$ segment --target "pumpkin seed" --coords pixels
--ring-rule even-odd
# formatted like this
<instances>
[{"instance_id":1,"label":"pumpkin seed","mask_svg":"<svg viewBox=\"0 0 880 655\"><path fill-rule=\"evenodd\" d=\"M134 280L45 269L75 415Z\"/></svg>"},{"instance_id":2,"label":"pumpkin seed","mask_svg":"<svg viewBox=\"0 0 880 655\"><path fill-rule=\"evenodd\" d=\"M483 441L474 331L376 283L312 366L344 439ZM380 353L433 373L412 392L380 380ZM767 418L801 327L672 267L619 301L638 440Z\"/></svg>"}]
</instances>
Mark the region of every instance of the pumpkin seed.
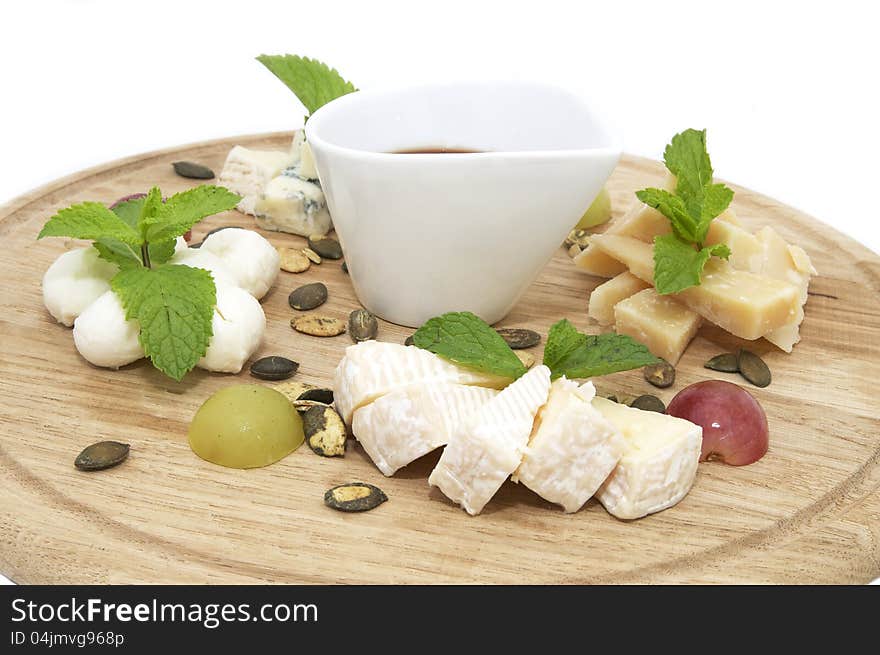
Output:
<instances>
[{"instance_id":1,"label":"pumpkin seed","mask_svg":"<svg viewBox=\"0 0 880 655\"><path fill-rule=\"evenodd\" d=\"M324 502L328 507L345 512L359 512L371 510L388 500L386 494L376 486L361 482L356 482L336 486L326 491L324 497Z\"/></svg>"},{"instance_id":2,"label":"pumpkin seed","mask_svg":"<svg viewBox=\"0 0 880 655\"><path fill-rule=\"evenodd\" d=\"M199 179L211 179L215 177L214 172L209 168L200 164L188 161L176 161L172 165L176 174L184 178Z\"/></svg>"},{"instance_id":3,"label":"pumpkin seed","mask_svg":"<svg viewBox=\"0 0 880 655\"><path fill-rule=\"evenodd\" d=\"M584 229L576 229L571 231L565 240L564 245L569 247L575 245L581 248L586 248L590 240L590 233Z\"/></svg>"},{"instance_id":4,"label":"pumpkin seed","mask_svg":"<svg viewBox=\"0 0 880 655\"><path fill-rule=\"evenodd\" d=\"M572 244L568 250L568 254L570 258L574 258L582 252L581 247L576 244Z\"/></svg>"},{"instance_id":5,"label":"pumpkin seed","mask_svg":"<svg viewBox=\"0 0 880 655\"><path fill-rule=\"evenodd\" d=\"M327 316L315 315L310 315L291 319L290 323L292 328L297 331L309 335L321 337L329 337L336 336L345 332L346 328L345 323L341 320Z\"/></svg>"},{"instance_id":6,"label":"pumpkin seed","mask_svg":"<svg viewBox=\"0 0 880 655\"><path fill-rule=\"evenodd\" d=\"M309 248L304 248L301 252L313 263L318 264L322 264L322 259L316 252Z\"/></svg>"},{"instance_id":7,"label":"pumpkin seed","mask_svg":"<svg viewBox=\"0 0 880 655\"><path fill-rule=\"evenodd\" d=\"M327 287L322 283L318 282L309 284L299 287L290 293L288 300L291 308L303 311L315 309L325 303L328 297L328 292Z\"/></svg>"},{"instance_id":8,"label":"pumpkin seed","mask_svg":"<svg viewBox=\"0 0 880 655\"><path fill-rule=\"evenodd\" d=\"M741 349L738 355L739 373L748 381L754 385L761 388L766 387L771 383L772 376L769 368L765 362L757 355L745 349Z\"/></svg>"},{"instance_id":9,"label":"pumpkin seed","mask_svg":"<svg viewBox=\"0 0 880 655\"><path fill-rule=\"evenodd\" d=\"M343 273L348 275L350 273L349 272L346 261L342 263L341 269Z\"/></svg>"},{"instance_id":10,"label":"pumpkin seed","mask_svg":"<svg viewBox=\"0 0 880 655\"><path fill-rule=\"evenodd\" d=\"M322 257L327 259L338 260L342 258L343 252L340 243L336 240L328 237L314 236L308 237L308 244L309 248Z\"/></svg>"},{"instance_id":11,"label":"pumpkin seed","mask_svg":"<svg viewBox=\"0 0 880 655\"><path fill-rule=\"evenodd\" d=\"M519 328L499 328L496 331L512 349L523 349L532 347L538 344L541 340L541 336L536 332L532 330Z\"/></svg>"},{"instance_id":12,"label":"pumpkin seed","mask_svg":"<svg viewBox=\"0 0 880 655\"><path fill-rule=\"evenodd\" d=\"M313 388L305 391L298 396L297 400L302 400L315 401L327 405L331 405L334 401L333 389L321 388Z\"/></svg>"},{"instance_id":13,"label":"pumpkin seed","mask_svg":"<svg viewBox=\"0 0 880 655\"><path fill-rule=\"evenodd\" d=\"M405 339L404 344L406 346L413 346L414 344L414 339L412 334Z\"/></svg>"},{"instance_id":14,"label":"pumpkin seed","mask_svg":"<svg viewBox=\"0 0 880 655\"><path fill-rule=\"evenodd\" d=\"M375 339L378 331L378 322L375 316L364 309L356 309L349 314L348 325L348 331L354 343Z\"/></svg>"},{"instance_id":15,"label":"pumpkin seed","mask_svg":"<svg viewBox=\"0 0 880 655\"><path fill-rule=\"evenodd\" d=\"M308 270L311 264L309 260L302 251L291 248L278 248L280 259L280 268L285 271L293 273L299 273Z\"/></svg>"},{"instance_id":16,"label":"pumpkin seed","mask_svg":"<svg viewBox=\"0 0 880 655\"><path fill-rule=\"evenodd\" d=\"M733 353L724 353L713 357L704 364L705 368L716 371L732 373L739 372L739 363L737 355Z\"/></svg>"},{"instance_id":17,"label":"pumpkin seed","mask_svg":"<svg viewBox=\"0 0 880 655\"><path fill-rule=\"evenodd\" d=\"M619 403L618 398L616 395L610 395L606 396L606 399L611 401L615 403Z\"/></svg>"},{"instance_id":18,"label":"pumpkin seed","mask_svg":"<svg viewBox=\"0 0 880 655\"><path fill-rule=\"evenodd\" d=\"M518 350L513 352L517 357L527 369L531 368L535 362L535 357L530 353Z\"/></svg>"},{"instance_id":19,"label":"pumpkin seed","mask_svg":"<svg viewBox=\"0 0 880 655\"><path fill-rule=\"evenodd\" d=\"M129 456L130 445L114 441L102 441L93 444L82 450L73 463L77 469L85 471L94 471L106 469L120 464Z\"/></svg>"},{"instance_id":20,"label":"pumpkin seed","mask_svg":"<svg viewBox=\"0 0 880 655\"><path fill-rule=\"evenodd\" d=\"M652 411L660 413L665 413L666 409L665 404L658 397L647 394L636 397L629 405L634 408L646 411Z\"/></svg>"},{"instance_id":21,"label":"pumpkin seed","mask_svg":"<svg viewBox=\"0 0 880 655\"><path fill-rule=\"evenodd\" d=\"M662 388L666 388L674 384L676 372L674 367L663 359L660 362L643 367L643 374L646 380L655 387Z\"/></svg>"},{"instance_id":22,"label":"pumpkin seed","mask_svg":"<svg viewBox=\"0 0 880 655\"><path fill-rule=\"evenodd\" d=\"M313 400L304 400L296 399L291 401L291 403L298 412L302 413L314 407L329 407L328 404Z\"/></svg>"},{"instance_id":23,"label":"pumpkin seed","mask_svg":"<svg viewBox=\"0 0 880 655\"><path fill-rule=\"evenodd\" d=\"M341 418L333 408L326 406L315 406L307 410L302 416L304 435L309 446L316 454L326 457L344 457L347 437L345 425Z\"/></svg>"},{"instance_id":24,"label":"pumpkin seed","mask_svg":"<svg viewBox=\"0 0 880 655\"><path fill-rule=\"evenodd\" d=\"M257 378L265 380L284 380L294 375L298 369L299 363L280 356L268 356L257 360L250 366L250 374Z\"/></svg>"},{"instance_id":25,"label":"pumpkin seed","mask_svg":"<svg viewBox=\"0 0 880 655\"><path fill-rule=\"evenodd\" d=\"M275 386L274 389L283 394L292 402L293 402L299 399L301 395L307 391L317 388L315 385L297 381L290 381Z\"/></svg>"}]
</instances>

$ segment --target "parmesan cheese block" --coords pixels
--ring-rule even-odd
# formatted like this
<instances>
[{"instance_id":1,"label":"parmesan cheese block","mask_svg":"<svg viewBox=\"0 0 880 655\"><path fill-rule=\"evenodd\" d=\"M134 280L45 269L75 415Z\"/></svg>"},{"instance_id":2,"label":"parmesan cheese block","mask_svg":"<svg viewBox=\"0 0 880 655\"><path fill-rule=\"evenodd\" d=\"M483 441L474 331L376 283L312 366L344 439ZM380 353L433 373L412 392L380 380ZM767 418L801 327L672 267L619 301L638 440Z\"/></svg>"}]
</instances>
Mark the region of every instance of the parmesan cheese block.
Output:
<instances>
[{"instance_id":1,"label":"parmesan cheese block","mask_svg":"<svg viewBox=\"0 0 880 655\"><path fill-rule=\"evenodd\" d=\"M492 389L449 383L422 383L391 392L355 411L352 420L352 431L374 463L387 476L392 476L394 472L446 443L466 418L499 393Z\"/></svg>"},{"instance_id":2,"label":"parmesan cheese block","mask_svg":"<svg viewBox=\"0 0 880 655\"><path fill-rule=\"evenodd\" d=\"M617 303L651 286L626 270L610 280L596 287L591 293L588 304L588 315L601 325L606 326L614 323L614 308Z\"/></svg>"},{"instance_id":3,"label":"parmesan cheese block","mask_svg":"<svg viewBox=\"0 0 880 655\"><path fill-rule=\"evenodd\" d=\"M723 243L729 246L731 250L729 261L733 268L758 274L762 273L764 254L764 249L756 236L736 224L723 220L714 220L711 224L706 239L706 245L712 245Z\"/></svg>"},{"instance_id":4,"label":"parmesan cheese block","mask_svg":"<svg viewBox=\"0 0 880 655\"><path fill-rule=\"evenodd\" d=\"M777 232L768 226L758 231L756 238L762 249L762 273L769 277L791 283L797 288L800 305L789 322L783 326L771 331L764 335L766 339L784 351L790 353L794 345L800 341L799 329L804 317L803 307L807 300L810 277L817 273L808 256L800 247L788 245Z\"/></svg>"},{"instance_id":5,"label":"parmesan cheese block","mask_svg":"<svg viewBox=\"0 0 880 655\"><path fill-rule=\"evenodd\" d=\"M621 433L589 403L595 395L595 389L590 381L581 387L563 377L553 382L547 402L539 413L524 458L511 480L523 484L548 501L561 505L565 512L575 512L592 496L615 467L624 450L625 445Z\"/></svg>"},{"instance_id":6,"label":"parmesan cheese block","mask_svg":"<svg viewBox=\"0 0 880 655\"><path fill-rule=\"evenodd\" d=\"M500 389L510 383L510 379L460 367L428 351L415 347L371 340L349 346L335 370L333 387L336 408L346 423L350 424L354 411L384 395L416 383L456 383Z\"/></svg>"},{"instance_id":7,"label":"parmesan cheese block","mask_svg":"<svg viewBox=\"0 0 880 655\"><path fill-rule=\"evenodd\" d=\"M598 397L592 400L593 407L623 434L624 449L618 464L599 489L596 496L610 514L621 519L635 519L674 506L688 493L696 476L702 441L702 428L688 421L656 412L639 410Z\"/></svg>"},{"instance_id":8,"label":"parmesan cheese block","mask_svg":"<svg viewBox=\"0 0 880 655\"><path fill-rule=\"evenodd\" d=\"M672 365L676 365L685 349L696 334L702 319L698 314L668 295L659 295L654 288L648 288L614 305L615 329L617 333L627 335L644 344L655 356L663 358Z\"/></svg>"},{"instance_id":9,"label":"parmesan cheese block","mask_svg":"<svg viewBox=\"0 0 880 655\"><path fill-rule=\"evenodd\" d=\"M674 297L708 320L738 337L749 340L755 340L767 333L788 323L796 316L799 305L799 291L794 285L762 275L736 270L726 261L713 257L706 265L701 284L678 293ZM653 245L632 238L609 234L593 236L592 244L597 244L607 254L626 264L631 273L647 282L653 281Z\"/></svg>"},{"instance_id":10,"label":"parmesan cheese block","mask_svg":"<svg viewBox=\"0 0 880 655\"><path fill-rule=\"evenodd\" d=\"M463 424L451 438L429 479L430 485L439 487L442 492L472 515L478 514L506 480L519 466L531 434L536 413L547 400L550 387L550 370L541 364L529 371L485 404Z\"/></svg>"},{"instance_id":11,"label":"parmesan cheese block","mask_svg":"<svg viewBox=\"0 0 880 655\"><path fill-rule=\"evenodd\" d=\"M251 150L238 145L230 150L217 183L242 196L242 199L237 206L238 211L254 215L256 203L268 183L292 163L295 158L287 151L267 151Z\"/></svg>"}]
</instances>

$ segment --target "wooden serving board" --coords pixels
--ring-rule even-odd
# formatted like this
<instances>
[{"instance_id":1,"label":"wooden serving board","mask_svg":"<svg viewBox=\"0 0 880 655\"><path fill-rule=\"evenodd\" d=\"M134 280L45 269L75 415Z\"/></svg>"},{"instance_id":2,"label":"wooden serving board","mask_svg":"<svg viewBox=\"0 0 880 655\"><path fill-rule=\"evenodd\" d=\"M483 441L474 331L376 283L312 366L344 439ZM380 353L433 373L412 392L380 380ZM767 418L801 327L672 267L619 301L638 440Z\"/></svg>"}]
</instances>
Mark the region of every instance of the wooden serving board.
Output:
<instances>
[{"instance_id":1,"label":"wooden serving board","mask_svg":"<svg viewBox=\"0 0 880 655\"><path fill-rule=\"evenodd\" d=\"M734 208L749 228L770 224L809 253L821 274L813 280L800 345L788 356L762 341L752 344L774 371L773 385L760 390L731 375L761 401L770 421L771 446L763 460L745 468L701 463L694 489L677 507L633 522L616 521L595 500L569 516L521 486L507 482L480 517L469 517L426 482L438 454L421 459L392 478L384 478L353 441L344 459L324 459L304 446L277 464L257 470L230 470L196 458L187 444L188 423L205 398L225 385L254 381L246 371L235 377L196 370L176 384L143 361L116 371L93 368L77 355L69 329L55 323L42 305L40 278L57 255L76 244L60 239L34 240L41 226L55 210L83 200L110 201L157 184L168 194L194 184L173 174L170 162L182 159L204 162L218 172L231 145L283 149L291 135L273 134L191 145L126 159L71 176L24 196L0 209L2 312L0 316L0 571L20 583L675 583L863 583L880 575L880 427L875 379L880 368L880 257L828 226L758 194L737 187ZM326 262L298 275L283 272L263 303L268 319L267 337L257 356L280 353L302 363L296 379L326 385L349 340L347 334L325 340L292 332L286 295L299 284L323 280L331 296L320 312L343 318L359 304L339 262ZM502 325L530 327L545 334L552 323L565 316L583 330L595 332L586 315L587 296L600 280L578 273L562 247ZM741 345L718 329L704 328L680 361L676 385L658 393L666 402L685 385L717 375L701 367L708 357ZM382 486L391 500L368 514L344 514L323 506L323 491L346 481L366 481ZM660 182L662 167L656 162L625 156L610 181L615 213L626 210L635 189ZM103 438L131 443L131 456L122 466L101 473L82 473L72 463L81 448ZM656 391L635 370L598 379L599 392L635 395ZM220 224L254 227L252 218L231 211L197 225L196 238ZM379 339L401 343L413 331L382 322ZM265 232L275 246L302 246L303 238Z\"/></svg>"}]
</instances>

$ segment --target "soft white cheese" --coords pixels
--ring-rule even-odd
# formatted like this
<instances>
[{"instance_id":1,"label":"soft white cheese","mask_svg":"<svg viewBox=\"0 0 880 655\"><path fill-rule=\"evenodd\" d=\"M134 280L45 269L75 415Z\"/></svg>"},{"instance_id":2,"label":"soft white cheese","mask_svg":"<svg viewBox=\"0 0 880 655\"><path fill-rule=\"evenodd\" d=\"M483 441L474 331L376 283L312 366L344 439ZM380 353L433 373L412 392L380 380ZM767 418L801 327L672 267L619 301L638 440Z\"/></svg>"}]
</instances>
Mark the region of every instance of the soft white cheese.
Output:
<instances>
[{"instance_id":1,"label":"soft white cheese","mask_svg":"<svg viewBox=\"0 0 880 655\"><path fill-rule=\"evenodd\" d=\"M352 432L379 469L387 476L448 442L451 436L460 426L462 422L498 393L493 389L449 383L422 383L392 392L355 411L352 420Z\"/></svg>"},{"instance_id":2,"label":"soft white cheese","mask_svg":"<svg viewBox=\"0 0 880 655\"><path fill-rule=\"evenodd\" d=\"M547 399L550 388L550 371L546 366L541 365L532 369L486 403L457 430L450 440L429 479L429 484L439 487L444 494L472 515L478 514L506 480L519 466L525 452L536 414Z\"/></svg>"},{"instance_id":3,"label":"soft white cheese","mask_svg":"<svg viewBox=\"0 0 880 655\"><path fill-rule=\"evenodd\" d=\"M212 320L212 337L205 355L198 361L197 366L203 369L217 372L238 373L261 344L266 326L266 319L260 303L246 291L237 286L217 284L216 289L217 301Z\"/></svg>"},{"instance_id":4,"label":"soft white cheese","mask_svg":"<svg viewBox=\"0 0 880 655\"><path fill-rule=\"evenodd\" d=\"M144 357L144 352L139 340L140 324L135 320L126 320L124 310L117 296L112 290L108 290L90 304L74 321L73 336L75 346L80 354L88 361L94 365L102 367L117 368L126 365Z\"/></svg>"},{"instance_id":5,"label":"soft white cheese","mask_svg":"<svg viewBox=\"0 0 880 655\"><path fill-rule=\"evenodd\" d=\"M42 281L43 298L45 307L58 322L68 327L73 325L75 319L93 302L110 289L109 281L119 269L116 265L99 258L97 250L91 247L79 248L62 253L47 270Z\"/></svg>"},{"instance_id":6,"label":"soft white cheese","mask_svg":"<svg viewBox=\"0 0 880 655\"><path fill-rule=\"evenodd\" d=\"M236 284L258 299L262 298L272 286L280 270L280 255L270 242L256 232L239 228L229 228L209 235L198 250L212 253L221 260L233 278Z\"/></svg>"},{"instance_id":7,"label":"soft white cheese","mask_svg":"<svg viewBox=\"0 0 880 655\"><path fill-rule=\"evenodd\" d=\"M183 265L206 270L211 274L216 286L238 286L237 280L229 270L228 266L216 254L201 248L184 248L176 251L168 263Z\"/></svg>"}]
</instances>

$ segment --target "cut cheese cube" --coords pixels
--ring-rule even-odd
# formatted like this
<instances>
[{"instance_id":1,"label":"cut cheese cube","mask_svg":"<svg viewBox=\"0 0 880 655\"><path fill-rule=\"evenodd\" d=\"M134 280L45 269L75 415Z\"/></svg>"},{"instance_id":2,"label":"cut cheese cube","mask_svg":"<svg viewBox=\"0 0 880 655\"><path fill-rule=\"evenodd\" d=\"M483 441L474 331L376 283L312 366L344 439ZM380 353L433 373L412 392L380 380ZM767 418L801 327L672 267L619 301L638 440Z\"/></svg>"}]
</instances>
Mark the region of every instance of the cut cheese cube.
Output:
<instances>
[{"instance_id":1,"label":"cut cheese cube","mask_svg":"<svg viewBox=\"0 0 880 655\"><path fill-rule=\"evenodd\" d=\"M706 245L712 245L723 243L729 246L731 254L728 260L734 269L762 274L762 267L764 256L764 249L757 237L740 226L724 220L714 220L711 224L706 239Z\"/></svg>"},{"instance_id":2,"label":"cut cheese cube","mask_svg":"<svg viewBox=\"0 0 880 655\"><path fill-rule=\"evenodd\" d=\"M324 235L331 229L332 223L323 192L317 184L285 172L271 180L265 187L254 207L254 213L257 225L263 229L286 232L303 236Z\"/></svg>"},{"instance_id":3,"label":"cut cheese cube","mask_svg":"<svg viewBox=\"0 0 880 655\"><path fill-rule=\"evenodd\" d=\"M253 214L255 205L268 183L292 163L294 158L289 152L281 151L263 151L247 149L241 146L235 146L230 150L218 180L218 185L223 186L243 197L236 208L244 213Z\"/></svg>"},{"instance_id":4,"label":"cut cheese cube","mask_svg":"<svg viewBox=\"0 0 880 655\"><path fill-rule=\"evenodd\" d=\"M702 319L699 315L674 298L667 295L659 295L654 288L647 288L614 305L615 329L617 333L627 335L644 344L655 356L663 358L672 365L677 364L682 354L698 330Z\"/></svg>"},{"instance_id":5,"label":"cut cheese cube","mask_svg":"<svg viewBox=\"0 0 880 655\"><path fill-rule=\"evenodd\" d=\"M623 434L624 451L618 464L595 495L610 514L621 519L635 519L674 506L688 493L695 479L702 445L702 428L688 421L656 412L639 410L598 397L592 400L593 406Z\"/></svg>"},{"instance_id":6,"label":"cut cheese cube","mask_svg":"<svg viewBox=\"0 0 880 655\"><path fill-rule=\"evenodd\" d=\"M606 326L614 323L614 307L621 301L651 286L627 271L625 271L595 288L591 293L588 304L588 315L601 325Z\"/></svg>"},{"instance_id":7,"label":"cut cheese cube","mask_svg":"<svg viewBox=\"0 0 880 655\"><path fill-rule=\"evenodd\" d=\"M457 383L499 389L503 388L511 382L510 378L488 374L458 366L426 350L417 347L369 340L348 347L334 374L334 399L336 408L346 423L350 425L354 411L388 393L418 383Z\"/></svg>"},{"instance_id":8,"label":"cut cheese cube","mask_svg":"<svg viewBox=\"0 0 880 655\"><path fill-rule=\"evenodd\" d=\"M799 291L794 285L762 275L736 270L727 262L718 258L711 258L705 267L701 284L672 295L677 299L708 320L736 336L749 340L755 340L767 333L788 323L795 317L799 306ZM604 252L625 264L631 273L647 282L653 282L653 245L632 238L609 234L593 236L591 243L599 246Z\"/></svg>"},{"instance_id":9,"label":"cut cheese cube","mask_svg":"<svg viewBox=\"0 0 880 655\"><path fill-rule=\"evenodd\" d=\"M586 248L574 257L572 261L577 268L587 274L605 278L612 278L626 271L626 266L619 261L608 255L599 248L589 243Z\"/></svg>"},{"instance_id":10,"label":"cut cheese cube","mask_svg":"<svg viewBox=\"0 0 880 655\"><path fill-rule=\"evenodd\" d=\"M539 413L523 461L512 477L513 481L523 484L548 501L561 505L565 512L576 512L594 494L618 463L625 446L621 433L590 404L596 390L590 382L581 387L563 377L552 383L548 400Z\"/></svg>"},{"instance_id":11,"label":"cut cheese cube","mask_svg":"<svg viewBox=\"0 0 880 655\"><path fill-rule=\"evenodd\" d=\"M758 231L756 238L762 248L762 273L772 278L790 283L798 289L799 306L795 314L787 324L763 335L767 340L786 352L791 352L794 345L800 341L799 329L804 317L803 307L807 300L810 279L816 272L808 256L800 247L788 245L777 232L768 226Z\"/></svg>"},{"instance_id":12,"label":"cut cheese cube","mask_svg":"<svg viewBox=\"0 0 880 655\"><path fill-rule=\"evenodd\" d=\"M451 436L469 416L498 394L497 390L466 385L443 383L421 383L385 395L354 412L352 423L353 433L377 467L387 476L448 442Z\"/></svg>"},{"instance_id":13,"label":"cut cheese cube","mask_svg":"<svg viewBox=\"0 0 880 655\"><path fill-rule=\"evenodd\" d=\"M520 464L531 434L536 413L546 403L550 387L550 371L546 366L541 365L532 369L502 391L473 414L451 438L429 479L429 484L436 486L449 498L460 505L471 515L477 515Z\"/></svg>"}]
</instances>

